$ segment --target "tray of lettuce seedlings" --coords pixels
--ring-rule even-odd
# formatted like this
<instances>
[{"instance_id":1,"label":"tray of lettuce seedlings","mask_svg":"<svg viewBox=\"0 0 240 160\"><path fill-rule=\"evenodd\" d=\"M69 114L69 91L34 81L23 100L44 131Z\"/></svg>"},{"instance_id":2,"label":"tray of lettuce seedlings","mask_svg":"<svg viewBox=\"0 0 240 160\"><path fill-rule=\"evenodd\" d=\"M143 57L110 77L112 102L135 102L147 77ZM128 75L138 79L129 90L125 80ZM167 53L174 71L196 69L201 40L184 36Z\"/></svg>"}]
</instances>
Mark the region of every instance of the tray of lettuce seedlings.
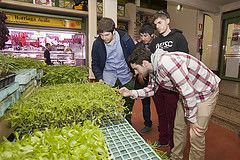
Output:
<instances>
[{"instance_id":1,"label":"tray of lettuce seedlings","mask_svg":"<svg viewBox=\"0 0 240 160\"><path fill-rule=\"evenodd\" d=\"M96 126L94 121L85 121L82 125L73 123L71 126L67 126L60 128L54 127L52 126L43 131L36 130L31 134L23 136L20 140L17 133L16 134L17 138L16 142L11 142L4 138L4 142L0 142L0 159L8 160L17 159L47 160L48 159L56 160L65 159L80 160L78 159L91 160L106 160L111 159L111 155L109 153L103 132L98 126Z\"/></svg>"},{"instance_id":2,"label":"tray of lettuce seedlings","mask_svg":"<svg viewBox=\"0 0 240 160\"><path fill-rule=\"evenodd\" d=\"M73 123L80 124L86 120L94 120L100 125L112 125L112 123L125 123L125 121L121 119L120 115L124 115L124 109L127 108L123 105L125 101L120 94L116 92L116 88L112 88L112 87L106 84L98 83L87 83L83 84L79 83L70 83L68 84L62 84L51 86L46 86L42 87L37 90L30 96L22 100L14 105L9 109L7 121L8 119L11 124L12 128L21 128L23 135L28 134L29 130L31 132L35 129L41 129L48 128L52 125L59 128L70 125ZM117 116L119 120L115 120L114 122L102 122L104 119L104 117L115 119Z\"/></svg>"}]
</instances>

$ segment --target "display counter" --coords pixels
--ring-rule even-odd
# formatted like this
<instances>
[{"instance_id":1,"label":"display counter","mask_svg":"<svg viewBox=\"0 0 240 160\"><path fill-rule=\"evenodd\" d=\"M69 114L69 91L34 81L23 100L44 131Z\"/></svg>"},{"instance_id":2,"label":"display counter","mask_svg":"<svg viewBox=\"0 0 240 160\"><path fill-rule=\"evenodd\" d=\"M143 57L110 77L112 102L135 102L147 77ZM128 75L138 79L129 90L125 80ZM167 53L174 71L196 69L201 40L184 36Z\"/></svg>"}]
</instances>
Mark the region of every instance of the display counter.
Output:
<instances>
[{"instance_id":1,"label":"display counter","mask_svg":"<svg viewBox=\"0 0 240 160\"><path fill-rule=\"evenodd\" d=\"M76 60L74 56L74 52L69 53L62 51L50 51L50 55L52 63L55 65L65 64L72 65L78 65L80 64L76 63ZM14 57L29 58L40 59L38 60L44 61L44 51L17 51L5 50L0 52L6 55L9 54L13 55ZM84 57L83 59L82 57L81 61L85 61ZM80 58L77 58L77 62L79 59ZM84 64L85 63L81 63L80 65Z\"/></svg>"}]
</instances>

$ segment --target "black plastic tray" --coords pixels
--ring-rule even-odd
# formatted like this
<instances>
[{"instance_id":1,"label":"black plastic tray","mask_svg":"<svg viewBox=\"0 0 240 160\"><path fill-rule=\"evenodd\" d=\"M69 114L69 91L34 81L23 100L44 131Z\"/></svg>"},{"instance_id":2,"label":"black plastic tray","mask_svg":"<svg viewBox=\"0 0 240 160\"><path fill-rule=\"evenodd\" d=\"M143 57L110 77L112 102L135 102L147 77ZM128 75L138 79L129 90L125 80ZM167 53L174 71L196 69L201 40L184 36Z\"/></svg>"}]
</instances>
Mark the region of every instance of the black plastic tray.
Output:
<instances>
[{"instance_id":1,"label":"black plastic tray","mask_svg":"<svg viewBox=\"0 0 240 160\"><path fill-rule=\"evenodd\" d=\"M14 82L15 82L15 78L16 74L11 74L4 77L1 77L0 80L0 89L4 88Z\"/></svg>"}]
</instances>

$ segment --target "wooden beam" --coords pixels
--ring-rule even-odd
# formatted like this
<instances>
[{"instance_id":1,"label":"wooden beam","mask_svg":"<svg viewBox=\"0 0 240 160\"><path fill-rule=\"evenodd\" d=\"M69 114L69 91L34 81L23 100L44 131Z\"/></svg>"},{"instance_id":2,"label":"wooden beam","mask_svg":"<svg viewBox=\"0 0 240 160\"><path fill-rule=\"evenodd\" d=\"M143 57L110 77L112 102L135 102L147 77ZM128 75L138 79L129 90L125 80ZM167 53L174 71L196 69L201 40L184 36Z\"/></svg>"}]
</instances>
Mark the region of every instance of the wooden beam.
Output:
<instances>
[{"instance_id":1,"label":"wooden beam","mask_svg":"<svg viewBox=\"0 0 240 160\"><path fill-rule=\"evenodd\" d=\"M50 14L57 15L63 15L73 17L88 17L88 11L84 11L71 9L66 8L54 7L29 3L16 1L12 0L0 0L0 8L10 9L17 10L28 11L33 12ZM130 19L126 17L124 17L118 16L117 19L124 22L129 22ZM102 17L102 14L97 14L97 17L100 18Z\"/></svg>"}]
</instances>

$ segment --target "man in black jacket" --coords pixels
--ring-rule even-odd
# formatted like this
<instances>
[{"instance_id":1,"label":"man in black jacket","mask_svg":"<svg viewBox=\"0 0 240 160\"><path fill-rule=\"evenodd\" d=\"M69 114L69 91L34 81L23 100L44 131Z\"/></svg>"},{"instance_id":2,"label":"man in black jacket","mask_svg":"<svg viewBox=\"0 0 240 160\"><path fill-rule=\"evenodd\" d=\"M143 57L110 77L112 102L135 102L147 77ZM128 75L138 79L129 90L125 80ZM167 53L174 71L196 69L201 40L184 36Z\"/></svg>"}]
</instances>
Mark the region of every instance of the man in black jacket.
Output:
<instances>
[{"instance_id":1,"label":"man in black jacket","mask_svg":"<svg viewBox=\"0 0 240 160\"><path fill-rule=\"evenodd\" d=\"M149 24L143 24L139 30L140 37L141 41L136 44L136 48L145 48L149 50L149 47L154 37L155 37L154 32L154 28ZM152 126L151 116L150 103L150 97L148 97L143 99L142 98L143 113L144 123L145 127L140 131L140 134L143 135L150 131ZM141 89L147 86L149 81L149 75L145 77L144 78L141 74L137 74L136 76L134 89Z\"/></svg>"},{"instance_id":2,"label":"man in black jacket","mask_svg":"<svg viewBox=\"0 0 240 160\"><path fill-rule=\"evenodd\" d=\"M175 141L174 136L176 136L177 135L173 133L174 123L179 95L176 93L169 90L162 88L164 87L159 87L155 94L153 98L157 111L158 115L159 127L159 138L157 142L155 143L159 146L167 146L169 145L171 149L175 146ZM176 29L170 29L169 25L170 21L170 16L168 12L161 10L160 9L153 17L153 22L157 29L159 33L159 36L154 39L149 47L151 52L153 53L158 49L162 49L169 52L181 51L182 52L189 53L188 44L184 36L180 30Z\"/></svg>"}]
</instances>

